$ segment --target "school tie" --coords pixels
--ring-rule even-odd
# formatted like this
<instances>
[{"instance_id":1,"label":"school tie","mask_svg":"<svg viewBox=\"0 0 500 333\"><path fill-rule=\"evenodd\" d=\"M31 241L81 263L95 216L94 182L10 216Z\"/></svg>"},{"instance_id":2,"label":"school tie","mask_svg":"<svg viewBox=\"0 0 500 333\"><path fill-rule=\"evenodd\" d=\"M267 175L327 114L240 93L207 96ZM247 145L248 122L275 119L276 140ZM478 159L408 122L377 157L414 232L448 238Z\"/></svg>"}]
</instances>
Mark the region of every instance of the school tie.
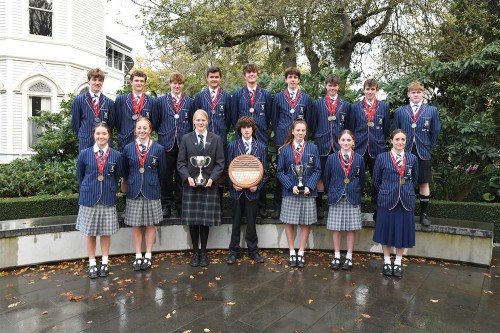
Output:
<instances>
[{"instance_id":1,"label":"school tie","mask_svg":"<svg viewBox=\"0 0 500 333\"><path fill-rule=\"evenodd\" d=\"M349 164L349 156L348 154L344 154L343 156L344 164L347 165Z\"/></svg>"},{"instance_id":2,"label":"school tie","mask_svg":"<svg viewBox=\"0 0 500 333\"><path fill-rule=\"evenodd\" d=\"M303 145L299 144L298 145L296 148L296 152L299 154L302 148L302 146Z\"/></svg>"},{"instance_id":3,"label":"school tie","mask_svg":"<svg viewBox=\"0 0 500 333\"><path fill-rule=\"evenodd\" d=\"M139 103L140 99L140 96L136 96L135 98L137 103Z\"/></svg>"},{"instance_id":4,"label":"school tie","mask_svg":"<svg viewBox=\"0 0 500 333\"><path fill-rule=\"evenodd\" d=\"M416 114L418 109L418 105L413 105L412 109L413 107L413 114L415 115Z\"/></svg>"},{"instance_id":5,"label":"school tie","mask_svg":"<svg viewBox=\"0 0 500 333\"><path fill-rule=\"evenodd\" d=\"M173 97L175 102L175 106L176 105L179 103L179 96L178 95L174 95Z\"/></svg>"},{"instance_id":6,"label":"school tie","mask_svg":"<svg viewBox=\"0 0 500 333\"><path fill-rule=\"evenodd\" d=\"M290 92L290 97L291 101L294 101L295 97L295 92Z\"/></svg>"},{"instance_id":7,"label":"school tie","mask_svg":"<svg viewBox=\"0 0 500 333\"><path fill-rule=\"evenodd\" d=\"M215 100L216 94L215 90L211 90L211 98L212 102Z\"/></svg>"},{"instance_id":8,"label":"school tie","mask_svg":"<svg viewBox=\"0 0 500 333\"><path fill-rule=\"evenodd\" d=\"M96 105L97 107L99 100L99 96L96 94L94 94L93 101L94 105Z\"/></svg>"},{"instance_id":9,"label":"school tie","mask_svg":"<svg viewBox=\"0 0 500 333\"><path fill-rule=\"evenodd\" d=\"M99 153L99 157L100 163L103 163L104 154L103 150L99 150L98 153Z\"/></svg>"},{"instance_id":10,"label":"school tie","mask_svg":"<svg viewBox=\"0 0 500 333\"><path fill-rule=\"evenodd\" d=\"M200 134L199 136L198 134L199 140L198 147L200 152L203 153L204 151L204 136Z\"/></svg>"},{"instance_id":11,"label":"school tie","mask_svg":"<svg viewBox=\"0 0 500 333\"><path fill-rule=\"evenodd\" d=\"M249 141L245 141L244 143L246 152L246 154L250 154L250 146L248 142Z\"/></svg>"},{"instance_id":12,"label":"school tie","mask_svg":"<svg viewBox=\"0 0 500 333\"><path fill-rule=\"evenodd\" d=\"M396 161L398 165L398 167L401 167L402 165L402 156L400 154L396 154Z\"/></svg>"},{"instance_id":13,"label":"school tie","mask_svg":"<svg viewBox=\"0 0 500 333\"><path fill-rule=\"evenodd\" d=\"M146 146L142 144L139 144L141 156L142 154L143 156L146 151Z\"/></svg>"},{"instance_id":14,"label":"school tie","mask_svg":"<svg viewBox=\"0 0 500 333\"><path fill-rule=\"evenodd\" d=\"M249 95L251 98L254 94L254 90L249 90Z\"/></svg>"},{"instance_id":15,"label":"school tie","mask_svg":"<svg viewBox=\"0 0 500 333\"><path fill-rule=\"evenodd\" d=\"M372 104L373 103L368 103L368 108L370 108L371 110Z\"/></svg>"}]
</instances>

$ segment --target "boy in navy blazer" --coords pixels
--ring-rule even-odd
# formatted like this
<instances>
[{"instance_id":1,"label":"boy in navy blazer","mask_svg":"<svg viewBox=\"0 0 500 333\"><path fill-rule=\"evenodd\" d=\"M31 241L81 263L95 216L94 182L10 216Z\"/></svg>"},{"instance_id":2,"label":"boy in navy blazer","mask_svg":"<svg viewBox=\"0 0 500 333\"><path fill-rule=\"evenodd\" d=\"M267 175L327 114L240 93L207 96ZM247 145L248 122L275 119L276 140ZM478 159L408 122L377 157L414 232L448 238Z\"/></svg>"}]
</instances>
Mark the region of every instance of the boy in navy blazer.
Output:
<instances>
[{"instance_id":1,"label":"boy in navy blazer","mask_svg":"<svg viewBox=\"0 0 500 333\"><path fill-rule=\"evenodd\" d=\"M192 123L192 119L194 111L194 100L183 93L185 81L184 75L178 72L174 72L170 74L169 83L171 89L170 93L163 95L157 99L157 109L159 114L158 131L158 143L164 147L166 160L166 171L165 176L162 180L162 194L163 216L167 218L171 216L172 209L175 205L176 213L176 217L181 217L182 201L182 181L177 170L177 164L179 149L183 136L193 130Z\"/></svg>"},{"instance_id":2,"label":"boy in navy blazer","mask_svg":"<svg viewBox=\"0 0 500 333\"><path fill-rule=\"evenodd\" d=\"M130 76L130 82L132 89L131 93L120 95L116 98L115 103L116 126L118 133L118 150L123 153L123 150L126 145L134 141L134 130L136 121L140 115L141 116L150 120L153 126L153 130L156 130L158 119L158 113L156 110L156 104L154 98L145 94L145 90L147 79L147 74L140 70L135 70Z\"/></svg>"},{"instance_id":3,"label":"boy in navy blazer","mask_svg":"<svg viewBox=\"0 0 500 333\"><path fill-rule=\"evenodd\" d=\"M353 151L363 156L365 164L368 168L371 176L373 177L373 171L377 155L387 150L386 138L389 136L390 128L390 113L388 103L375 98L378 91L378 82L374 79L367 79L364 83L363 89L364 93L364 98L358 102L352 105L349 128L354 132L356 144ZM376 191L372 184L371 205L374 212L374 219L376 219L377 198Z\"/></svg>"},{"instance_id":4,"label":"boy in navy blazer","mask_svg":"<svg viewBox=\"0 0 500 333\"><path fill-rule=\"evenodd\" d=\"M393 123L393 129L400 128L407 133L408 137L405 150L412 153L417 156L419 167L419 177L418 177L420 201L420 223L424 226L429 226L431 223L427 215L430 193L430 188L429 184L432 180L431 159L431 151L437 140L441 127L439 113L436 107L423 103L424 95L424 85L418 81L412 81L408 87L408 95L410 102L408 105L398 108L395 112Z\"/></svg>"},{"instance_id":5,"label":"boy in navy blazer","mask_svg":"<svg viewBox=\"0 0 500 333\"><path fill-rule=\"evenodd\" d=\"M248 64L243 67L243 74L246 83L245 87L235 91L232 97L232 123L235 128L239 119L244 116L250 117L254 120L256 129L254 133L258 141L266 147L266 155L269 136L268 130L270 127L272 97L269 91L260 87L257 83L258 77L258 66L254 64ZM265 186L260 190L259 209L259 215L262 217L267 217L266 206L266 192ZM241 137L241 134L237 129L236 134Z\"/></svg>"},{"instance_id":6,"label":"boy in navy blazer","mask_svg":"<svg viewBox=\"0 0 500 333\"><path fill-rule=\"evenodd\" d=\"M285 90L275 94L272 105L271 120L275 135L276 155L276 162L278 159L278 148L283 145L294 121L298 119L304 120L307 124L311 124L311 118L313 113L311 96L301 91L299 87L301 72L295 67L290 67L285 70L285 82L287 86ZM281 211L282 193L282 188L280 182L276 182L275 187L274 196L275 210L271 217L278 220Z\"/></svg>"},{"instance_id":7,"label":"boy in navy blazer","mask_svg":"<svg viewBox=\"0 0 500 333\"><path fill-rule=\"evenodd\" d=\"M313 113L312 120L310 125L311 133L314 133L314 142L318 147L322 173L325 168L326 162L330 154L337 152L340 148L338 141L340 132L344 129L348 129L348 121L351 107L350 103L342 99L338 96L338 92L341 82L340 77L334 74L329 74L325 79L325 87L327 92L325 96L314 101L313 108ZM319 219L324 218L323 204L322 200L324 189L323 178L318 184L318 195L316 199L317 215Z\"/></svg>"},{"instance_id":8,"label":"boy in navy blazer","mask_svg":"<svg viewBox=\"0 0 500 333\"><path fill-rule=\"evenodd\" d=\"M254 119L248 116L243 116L238 121L236 125L236 130L242 136L231 142L228 148L228 161L231 161L238 156L246 154L252 155L258 158L263 165L264 169L264 175L258 185L244 189L232 183L231 179L227 177L229 185L232 202L232 231L230 245L229 244L230 254L227 260L228 265L234 264L241 250L240 245L240 235L241 219L244 211L246 220L246 241L249 257L258 263L264 262L258 251L258 239L256 231L256 222L258 203L261 191L267 180L267 159L266 146L256 139L256 125Z\"/></svg>"},{"instance_id":9,"label":"boy in navy blazer","mask_svg":"<svg viewBox=\"0 0 500 333\"><path fill-rule=\"evenodd\" d=\"M76 96L72 104L71 115L71 123L73 131L78 135L79 143L79 151L94 146L94 139L92 136L92 131L96 123L105 122L112 131L115 124L114 102L102 93L102 88L106 73L99 68L93 68L88 71L87 76L89 86L89 90L83 95ZM113 146L111 139L108 145Z\"/></svg>"}]
</instances>

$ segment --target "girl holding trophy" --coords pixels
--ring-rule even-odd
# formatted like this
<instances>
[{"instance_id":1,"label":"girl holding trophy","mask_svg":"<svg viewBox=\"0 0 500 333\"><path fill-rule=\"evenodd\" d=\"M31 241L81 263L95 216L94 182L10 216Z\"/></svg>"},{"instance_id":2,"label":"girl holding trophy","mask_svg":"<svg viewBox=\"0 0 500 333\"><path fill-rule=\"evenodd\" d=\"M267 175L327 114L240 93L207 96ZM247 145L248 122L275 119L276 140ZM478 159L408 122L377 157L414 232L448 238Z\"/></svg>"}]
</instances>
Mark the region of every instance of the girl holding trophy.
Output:
<instances>
[{"instance_id":1,"label":"girl holding trophy","mask_svg":"<svg viewBox=\"0 0 500 333\"><path fill-rule=\"evenodd\" d=\"M195 130L183 136L179 150L177 168L183 184L182 217L182 224L189 225L190 234L193 246L193 255L190 263L191 267L206 266L210 263L206 251L210 226L216 226L221 225L220 204L216 181L223 175L225 160L222 141L219 136L207 130L208 118L206 111L199 109L193 114L193 122ZM198 249L201 242L201 251Z\"/></svg>"},{"instance_id":2,"label":"girl holding trophy","mask_svg":"<svg viewBox=\"0 0 500 333\"><path fill-rule=\"evenodd\" d=\"M160 194L161 196L160 185L165 173L165 161L164 148L159 144L151 140L152 125L150 119L139 116L136 122L135 127L136 140L126 145L123 152L124 160L124 178L126 179L127 201L125 212L124 223L132 227L132 232L136 256L135 260L133 263L133 269L137 271L150 268L152 264L152 249L156 236L155 224L159 223L163 220ZM142 227L145 227L146 252L143 259L141 250L142 244Z\"/></svg>"},{"instance_id":3,"label":"girl holding trophy","mask_svg":"<svg viewBox=\"0 0 500 333\"><path fill-rule=\"evenodd\" d=\"M289 266L303 268L305 264L304 252L309 233L309 225L317 222L317 217L315 201L317 194L316 186L321 174L319 155L317 146L311 143L306 142L307 126L305 120L295 120L284 144L279 149L279 154L277 172L277 177L282 186L282 191L283 199L280 220L285 223L285 231L290 252ZM295 236L294 225L300 225L300 242L298 254L296 253L294 245Z\"/></svg>"}]
</instances>

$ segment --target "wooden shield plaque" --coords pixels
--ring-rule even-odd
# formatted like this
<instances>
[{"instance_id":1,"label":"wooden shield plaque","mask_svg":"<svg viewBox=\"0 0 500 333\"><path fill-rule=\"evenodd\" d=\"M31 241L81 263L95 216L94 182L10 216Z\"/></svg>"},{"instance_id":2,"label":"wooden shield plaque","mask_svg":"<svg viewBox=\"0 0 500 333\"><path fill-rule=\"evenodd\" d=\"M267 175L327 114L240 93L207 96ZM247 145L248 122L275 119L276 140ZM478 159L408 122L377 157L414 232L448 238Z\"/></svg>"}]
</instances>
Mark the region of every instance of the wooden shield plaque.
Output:
<instances>
[{"instance_id":1,"label":"wooden shield plaque","mask_svg":"<svg viewBox=\"0 0 500 333\"><path fill-rule=\"evenodd\" d=\"M259 159L252 155L247 154L238 156L231 162L228 169L228 173L230 178L234 185L243 188L250 188L259 184L264 174L264 169L262 164Z\"/></svg>"}]
</instances>

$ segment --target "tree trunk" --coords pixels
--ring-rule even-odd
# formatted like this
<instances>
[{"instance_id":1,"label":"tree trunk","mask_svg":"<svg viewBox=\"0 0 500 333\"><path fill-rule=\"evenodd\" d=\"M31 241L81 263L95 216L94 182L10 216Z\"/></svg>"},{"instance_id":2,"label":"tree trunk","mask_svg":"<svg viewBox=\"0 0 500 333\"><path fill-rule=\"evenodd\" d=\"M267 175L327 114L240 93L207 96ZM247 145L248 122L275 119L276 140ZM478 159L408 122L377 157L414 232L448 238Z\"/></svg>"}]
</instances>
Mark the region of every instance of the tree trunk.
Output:
<instances>
[{"instance_id":1,"label":"tree trunk","mask_svg":"<svg viewBox=\"0 0 500 333\"><path fill-rule=\"evenodd\" d=\"M471 192L476 186L479 180L480 176L483 172L485 167L483 164L480 164L477 169L472 179L468 181L465 185L460 188L460 192L454 195L451 199L451 201L456 201L460 202L464 201Z\"/></svg>"},{"instance_id":2,"label":"tree trunk","mask_svg":"<svg viewBox=\"0 0 500 333\"><path fill-rule=\"evenodd\" d=\"M286 36L288 37L279 38L284 56L284 61L285 67L296 67L297 61L297 56L293 36ZM283 18L279 18L277 21L277 30L285 34L287 30L286 29L285 23Z\"/></svg>"}]
</instances>

